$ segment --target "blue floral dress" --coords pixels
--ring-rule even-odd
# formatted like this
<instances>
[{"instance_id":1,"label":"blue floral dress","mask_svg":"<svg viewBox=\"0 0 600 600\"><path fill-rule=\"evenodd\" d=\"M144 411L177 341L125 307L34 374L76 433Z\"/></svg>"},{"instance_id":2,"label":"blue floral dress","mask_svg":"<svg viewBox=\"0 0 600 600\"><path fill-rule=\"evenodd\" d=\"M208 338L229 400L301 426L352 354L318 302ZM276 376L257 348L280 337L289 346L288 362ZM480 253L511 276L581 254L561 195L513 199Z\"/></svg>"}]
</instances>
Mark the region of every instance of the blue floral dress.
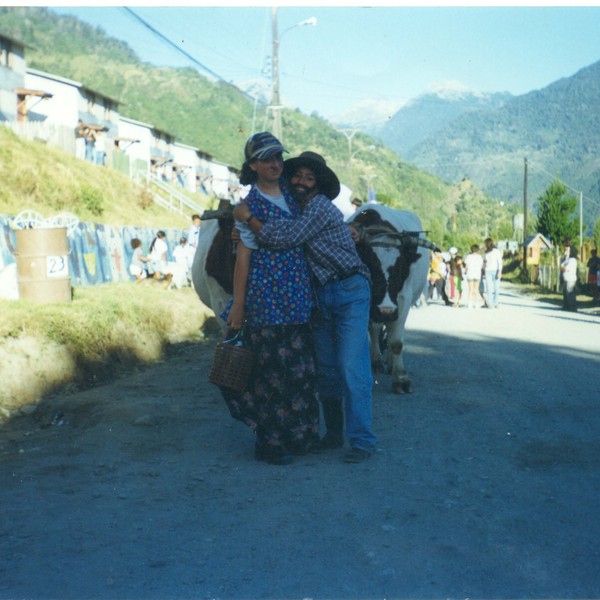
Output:
<instances>
[{"instance_id":1,"label":"blue floral dress","mask_svg":"<svg viewBox=\"0 0 600 600\"><path fill-rule=\"evenodd\" d=\"M245 311L247 320L245 335L247 347L254 351L256 358L252 379L243 394L224 394L231 415L255 430L258 442L275 449L302 452L318 440L319 412L317 389L317 375L313 341L309 323L312 307L310 275L302 246L284 250L278 250L261 247L252 252L246 291ZM275 219L293 218L301 212L282 182L281 186L291 215L262 196L255 186L245 200L253 214L263 222ZM231 301L221 316L225 321L231 308Z\"/></svg>"}]
</instances>

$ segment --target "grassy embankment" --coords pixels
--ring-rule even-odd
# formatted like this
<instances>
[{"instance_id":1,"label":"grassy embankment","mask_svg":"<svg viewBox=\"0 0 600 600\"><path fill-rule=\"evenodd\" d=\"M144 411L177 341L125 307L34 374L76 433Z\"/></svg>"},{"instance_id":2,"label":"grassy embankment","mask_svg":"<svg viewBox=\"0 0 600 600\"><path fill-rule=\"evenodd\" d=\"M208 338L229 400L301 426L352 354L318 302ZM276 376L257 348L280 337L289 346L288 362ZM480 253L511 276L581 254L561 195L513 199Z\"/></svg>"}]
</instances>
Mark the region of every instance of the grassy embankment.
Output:
<instances>
[{"instance_id":1,"label":"grassy embankment","mask_svg":"<svg viewBox=\"0 0 600 600\"><path fill-rule=\"evenodd\" d=\"M0 422L14 413L32 406L45 394L69 383L89 384L115 372L119 367L153 362L162 358L166 347L172 343L201 339L203 322L210 314L191 289L167 291L160 287L121 283L108 285L75 288L73 303L38 305L23 300L15 301L0 300L0 408ZM24 141L0 126L0 214L13 216L26 209L34 210L47 217L62 211L74 212L80 220L106 224L188 228L189 218L167 210L153 203L148 192L114 171L79 160L41 143Z\"/></svg>"}]
</instances>

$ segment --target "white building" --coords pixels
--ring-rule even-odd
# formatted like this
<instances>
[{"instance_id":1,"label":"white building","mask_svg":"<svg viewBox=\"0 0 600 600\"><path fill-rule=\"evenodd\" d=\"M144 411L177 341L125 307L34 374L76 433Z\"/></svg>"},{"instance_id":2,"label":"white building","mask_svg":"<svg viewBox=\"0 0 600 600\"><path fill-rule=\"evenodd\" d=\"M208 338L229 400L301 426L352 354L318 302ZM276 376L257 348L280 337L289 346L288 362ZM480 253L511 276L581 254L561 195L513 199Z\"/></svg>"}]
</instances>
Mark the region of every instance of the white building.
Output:
<instances>
[{"instance_id":1,"label":"white building","mask_svg":"<svg viewBox=\"0 0 600 600\"><path fill-rule=\"evenodd\" d=\"M172 166L174 179L173 182L179 185L186 190L192 192L196 192L196 171L198 159L198 148L176 142L172 146L173 161Z\"/></svg>"}]
</instances>

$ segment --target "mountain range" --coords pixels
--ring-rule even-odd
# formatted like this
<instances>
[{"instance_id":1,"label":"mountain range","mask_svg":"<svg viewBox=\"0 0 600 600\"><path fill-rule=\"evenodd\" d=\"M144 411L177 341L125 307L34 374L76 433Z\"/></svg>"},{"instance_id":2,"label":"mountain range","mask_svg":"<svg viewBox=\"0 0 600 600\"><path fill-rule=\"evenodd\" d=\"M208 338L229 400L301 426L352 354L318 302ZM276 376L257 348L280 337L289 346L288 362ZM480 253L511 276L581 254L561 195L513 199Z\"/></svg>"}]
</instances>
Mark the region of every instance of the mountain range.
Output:
<instances>
[{"instance_id":1,"label":"mountain range","mask_svg":"<svg viewBox=\"0 0 600 600\"><path fill-rule=\"evenodd\" d=\"M584 220L589 228L600 215L600 118L596 107L600 104L600 61L542 89L520 96L513 96L508 93L487 93L471 91L454 86L431 90L404 104L390 118L363 125L360 120L347 120L347 125L357 127L379 139L411 164L435 174L447 182L454 182L467 178L492 197L514 203L523 203L526 158L528 194L532 206L554 179L562 180L574 196L584 195Z\"/></svg>"},{"instance_id":2,"label":"mountain range","mask_svg":"<svg viewBox=\"0 0 600 600\"><path fill-rule=\"evenodd\" d=\"M499 108L513 97L508 93L487 93L468 90L457 86L441 87L427 92L411 100L404 105L389 119L379 126L370 128L367 133L379 138L403 158L411 157L411 149L420 143L435 136L458 117L474 111Z\"/></svg>"}]
</instances>

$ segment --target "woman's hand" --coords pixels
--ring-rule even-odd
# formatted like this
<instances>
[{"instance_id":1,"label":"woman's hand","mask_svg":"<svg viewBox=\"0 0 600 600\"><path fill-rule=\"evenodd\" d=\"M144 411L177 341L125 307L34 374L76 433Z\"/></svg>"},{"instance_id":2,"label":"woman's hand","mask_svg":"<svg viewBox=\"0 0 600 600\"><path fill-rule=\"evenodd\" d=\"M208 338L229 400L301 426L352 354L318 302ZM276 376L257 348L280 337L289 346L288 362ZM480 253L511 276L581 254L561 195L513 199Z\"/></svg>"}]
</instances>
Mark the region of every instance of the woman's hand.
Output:
<instances>
[{"instance_id":1,"label":"woman's hand","mask_svg":"<svg viewBox=\"0 0 600 600\"><path fill-rule=\"evenodd\" d=\"M243 305L238 305L234 303L231 309L227 321L227 326L233 330L240 330L245 319L245 310Z\"/></svg>"},{"instance_id":2,"label":"woman's hand","mask_svg":"<svg viewBox=\"0 0 600 600\"><path fill-rule=\"evenodd\" d=\"M233 215L234 219L245 222L249 219L252 214L247 204L243 202L241 202L233 207Z\"/></svg>"}]
</instances>

